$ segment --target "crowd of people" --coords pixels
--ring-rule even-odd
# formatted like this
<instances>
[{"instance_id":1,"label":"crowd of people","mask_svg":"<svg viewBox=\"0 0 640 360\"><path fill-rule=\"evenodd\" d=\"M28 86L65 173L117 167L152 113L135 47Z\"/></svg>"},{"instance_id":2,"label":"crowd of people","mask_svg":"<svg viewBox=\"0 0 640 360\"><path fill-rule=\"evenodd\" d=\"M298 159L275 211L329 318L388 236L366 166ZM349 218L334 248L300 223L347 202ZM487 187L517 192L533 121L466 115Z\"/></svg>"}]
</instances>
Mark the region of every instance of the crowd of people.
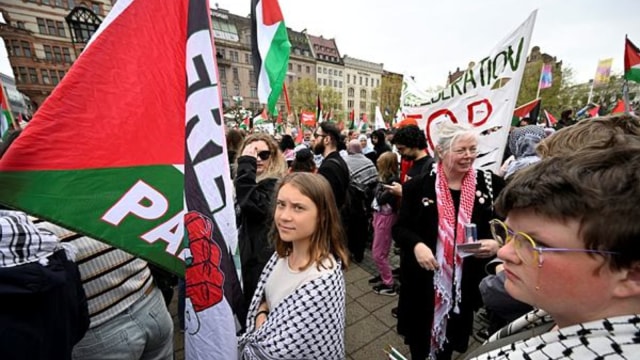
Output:
<instances>
[{"instance_id":1,"label":"crowd of people","mask_svg":"<svg viewBox=\"0 0 640 360\"><path fill-rule=\"evenodd\" d=\"M379 296L397 296L397 330L409 347L411 359L451 360L453 352L466 353L466 359L581 359L632 358L640 349L638 330L640 307L640 228L635 221L640 190L640 121L633 115L621 114L575 122L565 115L557 131L524 122L512 129L499 172L474 168L480 135L471 125L441 124L431 157L424 131L409 120L396 129L368 132L342 131L327 121L303 130L303 141L296 145L290 133L277 136L228 128L226 135L231 177L233 181L244 301L237 314L239 349L241 359L345 359L346 293L344 271L363 260L368 248L378 271L368 282ZM9 359L39 359L105 359L110 358L171 359L173 355L173 325L167 307L175 282L143 260L100 242L8 208L0 211L0 287L3 297L24 303L18 312L2 309L0 319L13 330L0 332L0 343ZM481 307L489 313L489 338L482 346L467 352L475 315ZM393 269L390 262L391 249L399 254L399 269ZM25 282L37 282L40 287L24 287Z\"/></svg>"}]
</instances>

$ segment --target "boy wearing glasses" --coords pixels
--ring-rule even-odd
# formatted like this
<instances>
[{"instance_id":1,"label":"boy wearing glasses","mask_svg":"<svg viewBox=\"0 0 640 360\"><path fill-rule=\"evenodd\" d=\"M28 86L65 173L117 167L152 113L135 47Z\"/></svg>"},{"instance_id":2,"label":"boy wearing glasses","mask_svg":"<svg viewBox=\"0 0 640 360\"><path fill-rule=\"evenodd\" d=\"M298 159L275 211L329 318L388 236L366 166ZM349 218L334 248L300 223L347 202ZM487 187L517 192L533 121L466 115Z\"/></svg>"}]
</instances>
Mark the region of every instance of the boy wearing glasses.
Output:
<instances>
[{"instance_id":1,"label":"boy wearing glasses","mask_svg":"<svg viewBox=\"0 0 640 360\"><path fill-rule=\"evenodd\" d=\"M638 201L640 192L640 138L630 137L606 149L583 148L578 152L560 157L550 157L516 174L497 199L496 207L507 219L503 222L496 220L491 223L494 238L505 243L497 255L504 261L505 287L514 298L532 305L536 309L493 335L489 342L470 354L467 359L559 359L634 358L640 350L638 335L640 320L640 252L638 248L640 230Z\"/></svg>"}]
</instances>

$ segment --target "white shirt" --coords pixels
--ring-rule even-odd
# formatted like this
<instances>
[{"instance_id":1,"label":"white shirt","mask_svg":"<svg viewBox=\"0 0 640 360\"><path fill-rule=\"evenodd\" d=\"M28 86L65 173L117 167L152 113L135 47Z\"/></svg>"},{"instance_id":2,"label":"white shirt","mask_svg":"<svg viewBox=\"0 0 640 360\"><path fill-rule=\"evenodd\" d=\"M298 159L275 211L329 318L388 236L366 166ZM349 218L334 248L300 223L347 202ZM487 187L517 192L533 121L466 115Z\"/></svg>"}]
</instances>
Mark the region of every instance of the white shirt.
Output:
<instances>
[{"instance_id":1,"label":"white shirt","mask_svg":"<svg viewBox=\"0 0 640 360\"><path fill-rule=\"evenodd\" d=\"M284 299L291 294L300 286L306 283L314 280L322 276L323 274L330 273L334 267L338 265L333 256L330 255L330 259L326 259L319 271L316 263L312 263L307 269L300 271L292 269L289 265L288 257L278 259L265 285L265 296L268 308L272 310Z\"/></svg>"}]
</instances>

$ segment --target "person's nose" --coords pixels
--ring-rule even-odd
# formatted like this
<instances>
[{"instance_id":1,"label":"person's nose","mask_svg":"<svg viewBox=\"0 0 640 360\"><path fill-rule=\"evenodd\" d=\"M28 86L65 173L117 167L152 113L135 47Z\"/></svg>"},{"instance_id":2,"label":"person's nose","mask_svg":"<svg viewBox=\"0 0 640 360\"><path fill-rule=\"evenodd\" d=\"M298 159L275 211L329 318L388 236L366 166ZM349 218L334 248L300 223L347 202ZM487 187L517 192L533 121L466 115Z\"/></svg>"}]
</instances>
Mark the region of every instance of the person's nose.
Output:
<instances>
[{"instance_id":1,"label":"person's nose","mask_svg":"<svg viewBox=\"0 0 640 360\"><path fill-rule=\"evenodd\" d=\"M499 258L505 262L511 263L515 263L517 264L521 262L518 255L517 255L514 244L514 241L507 241L506 244L499 249L497 254L498 258Z\"/></svg>"}]
</instances>

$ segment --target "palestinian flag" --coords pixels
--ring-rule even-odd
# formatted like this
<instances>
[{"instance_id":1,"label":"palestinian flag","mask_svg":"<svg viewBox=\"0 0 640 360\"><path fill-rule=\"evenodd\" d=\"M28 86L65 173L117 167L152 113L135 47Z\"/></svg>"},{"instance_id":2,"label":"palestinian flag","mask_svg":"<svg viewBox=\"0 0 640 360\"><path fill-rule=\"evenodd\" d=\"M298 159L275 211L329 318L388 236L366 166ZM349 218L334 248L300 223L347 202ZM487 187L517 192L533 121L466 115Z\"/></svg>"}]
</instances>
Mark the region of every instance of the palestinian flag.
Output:
<instances>
[{"instance_id":1,"label":"palestinian flag","mask_svg":"<svg viewBox=\"0 0 640 360\"><path fill-rule=\"evenodd\" d=\"M159 6L156 0L119 0L115 5L73 66L0 161L0 203L10 206L113 245L179 274L186 274L186 311L185 350L187 359L237 359L237 345L234 314L242 300L237 274L232 258L237 246L237 233L221 108L208 2L204 0L170 0Z\"/></svg>"},{"instance_id":2,"label":"palestinian flag","mask_svg":"<svg viewBox=\"0 0 640 360\"><path fill-rule=\"evenodd\" d=\"M323 116L322 106L320 98L320 96L318 93L317 97L316 112L316 116L315 114L318 123L322 123L324 121Z\"/></svg>"},{"instance_id":3,"label":"palestinian flag","mask_svg":"<svg viewBox=\"0 0 640 360\"><path fill-rule=\"evenodd\" d=\"M612 109L611 114L622 113L626 112L625 111L625 103L623 99L619 99L615 107Z\"/></svg>"},{"instance_id":4,"label":"palestinian flag","mask_svg":"<svg viewBox=\"0 0 640 360\"><path fill-rule=\"evenodd\" d=\"M349 117L350 125L349 130L354 130L356 129L355 122L355 113L353 108L349 113Z\"/></svg>"},{"instance_id":5,"label":"palestinian flag","mask_svg":"<svg viewBox=\"0 0 640 360\"><path fill-rule=\"evenodd\" d=\"M0 80L0 138L4 138L5 134L7 134L8 130L12 129L14 125L12 116L8 101L4 91L4 86Z\"/></svg>"},{"instance_id":6,"label":"palestinian flag","mask_svg":"<svg viewBox=\"0 0 640 360\"><path fill-rule=\"evenodd\" d=\"M512 126L517 126L522 119L527 118L531 119L532 125L536 124L539 116L541 104L541 100L542 99L538 98L515 109L513 115Z\"/></svg>"},{"instance_id":7,"label":"palestinian flag","mask_svg":"<svg viewBox=\"0 0 640 360\"><path fill-rule=\"evenodd\" d=\"M276 114L276 104L282 92L288 66L291 46L281 10L277 0L251 0L251 9L252 27L251 31L252 39L252 55L255 74L257 75L257 83L258 97L261 103L266 103L268 112L272 114Z\"/></svg>"},{"instance_id":8,"label":"palestinian flag","mask_svg":"<svg viewBox=\"0 0 640 360\"><path fill-rule=\"evenodd\" d=\"M557 119L549 112L546 110L544 110L544 113L547 121L547 125L548 127L552 127L557 123Z\"/></svg>"},{"instance_id":9,"label":"palestinian flag","mask_svg":"<svg viewBox=\"0 0 640 360\"><path fill-rule=\"evenodd\" d=\"M640 49L633 44L627 37L626 40L625 48L624 67L625 73L624 78L628 80L634 81L640 83Z\"/></svg>"}]
</instances>

